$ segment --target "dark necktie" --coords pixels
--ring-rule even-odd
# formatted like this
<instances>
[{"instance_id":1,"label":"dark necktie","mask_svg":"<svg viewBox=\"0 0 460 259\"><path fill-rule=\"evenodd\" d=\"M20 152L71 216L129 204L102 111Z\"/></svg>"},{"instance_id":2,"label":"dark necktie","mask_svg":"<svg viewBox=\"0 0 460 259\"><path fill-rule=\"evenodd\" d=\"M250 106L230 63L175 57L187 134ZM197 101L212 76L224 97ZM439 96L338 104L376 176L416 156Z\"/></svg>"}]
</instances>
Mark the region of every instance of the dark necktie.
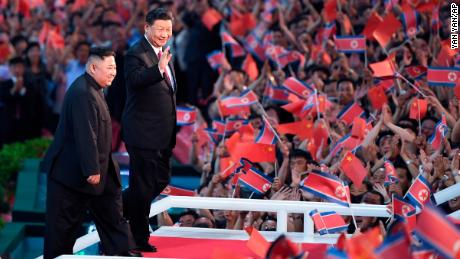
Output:
<instances>
[{"instance_id":1,"label":"dark necktie","mask_svg":"<svg viewBox=\"0 0 460 259\"><path fill-rule=\"evenodd\" d=\"M166 79L170 86L171 85L172 87L172 82L169 77L167 72L167 68L165 68L164 75ZM158 53L158 59L160 59L162 55L162 51L160 50Z\"/></svg>"}]
</instances>

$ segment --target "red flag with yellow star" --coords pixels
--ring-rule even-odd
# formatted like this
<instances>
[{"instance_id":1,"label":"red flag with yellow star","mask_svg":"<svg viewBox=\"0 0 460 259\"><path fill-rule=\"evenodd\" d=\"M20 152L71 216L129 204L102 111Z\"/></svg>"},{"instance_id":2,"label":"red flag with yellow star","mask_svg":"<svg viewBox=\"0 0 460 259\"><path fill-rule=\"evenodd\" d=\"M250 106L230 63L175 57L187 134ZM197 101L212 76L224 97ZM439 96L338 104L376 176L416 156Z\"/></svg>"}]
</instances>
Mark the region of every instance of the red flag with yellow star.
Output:
<instances>
[{"instance_id":1,"label":"red flag with yellow star","mask_svg":"<svg viewBox=\"0 0 460 259\"><path fill-rule=\"evenodd\" d=\"M379 85L377 85L368 90L368 98L371 103L373 108L380 111L384 104L388 102L388 99L385 93L385 90Z\"/></svg>"},{"instance_id":2,"label":"red flag with yellow star","mask_svg":"<svg viewBox=\"0 0 460 259\"><path fill-rule=\"evenodd\" d=\"M419 120L425 117L427 111L428 105L427 101L428 100L415 98L412 102L410 106L410 112L409 117L412 119Z\"/></svg>"},{"instance_id":3,"label":"red flag with yellow star","mask_svg":"<svg viewBox=\"0 0 460 259\"><path fill-rule=\"evenodd\" d=\"M278 132L281 134L293 134L298 136L303 140L307 139L311 139L313 136L313 130L314 126L313 121L307 120L305 121L299 121L291 123L279 124L277 127Z\"/></svg>"},{"instance_id":4,"label":"red flag with yellow star","mask_svg":"<svg viewBox=\"0 0 460 259\"><path fill-rule=\"evenodd\" d=\"M349 152L347 152L347 153L342 160L340 164L340 167L347 177L359 188L362 184L363 181L367 175L367 171L366 169L361 162L353 153Z\"/></svg>"},{"instance_id":5,"label":"red flag with yellow star","mask_svg":"<svg viewBox=\"0 0 460 259\"><path fill-rule=\"evenodd\" d=\"M232 157L234 161L239 161L239 159L243 157L253 162L275 162L276 158L275 154L276 148L275 150L275 145L268 144L248 143L236 143L235 147L231 153L231 157Z\"/></svg>"}]
</instances>

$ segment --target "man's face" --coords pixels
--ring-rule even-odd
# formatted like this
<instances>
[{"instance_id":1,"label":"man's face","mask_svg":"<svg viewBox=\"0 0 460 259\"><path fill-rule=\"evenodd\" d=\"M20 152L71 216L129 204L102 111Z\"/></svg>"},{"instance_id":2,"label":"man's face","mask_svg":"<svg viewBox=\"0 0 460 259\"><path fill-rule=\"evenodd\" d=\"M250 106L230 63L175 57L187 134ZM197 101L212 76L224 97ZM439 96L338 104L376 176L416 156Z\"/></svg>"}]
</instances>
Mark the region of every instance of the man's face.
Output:
<instances>
[{"instance_id":1,"label":"man's face","mask_svg":"<svg viewBox=\"0 0 460 259\"><path fill-rule=\"evenodd\" d=\"M146 24L145 27L145 32L151 44L155 47L159 48L165 46L167 42L170 38L172 35L172 21L170 20L155 20L152 25Z\"/></svg>"},{"instance_id":2,"label":"man's face","mask_svg":"<svg viewBox=\"0 0 460 259\"><path fill-rule=\"evenodd\" d=\"M294 170L298 172L303 172L307 170L307 160L303 157L292 157L290 161L290 166L291 170Z\"/></svg>"},{"instance_id":3,"label":"man's face","mask_svg":"<svg viewBox=\"0 0 460 259\"><path fill-rule=\"evenodd\" d=\"M191 215L185 215L181 217L180 216L179 222L181 227L192 227L194 223L195 220L193 216Z\"/></svg>"},{"instance_id":4,"label":"man's face","mask_svg":"<svg viewBox=\"0 0 460 259\"><path fill-rule=\"evenodd\" d=\"M100 86L104 88L110 86L116 75L116 67L115 58L112 56L108 56L101 60L97 60L92 64L93 76L95 80Z\"/></svg>"},{"instance_id":5,"label":"man's face","mask_svg":"<svg viewBox=\"0 0 460 259\"><path fill-rule=\"evenodd\" d=\"M10 66L10 70L11 74L15 77L22 77L24 75L25 69L25 65L20 63L19 63Z\"/></svg>"},{"instance_id":6,"label":"man's face","mask_svg":"<svg viewBox=\"0 0 460 259\"><path fill-rule=\"evenodd\" d=\"M84 45L80 45L76 52L76 56L78 60L81 64L85 64L89 58L90 48L88 45L82 44Z\"/></svg>"},{"instance_id":7,"label":"man's face","mask_svg":"<svg viewBox=\"0 0 460 259\"><path fill-rule=\"evenodd\" d=\"M341 82L338 86L338 91L340 104L344 105L348 104L353 101L354 94L354 90L353 85L352 83L348 81L343 81L345 82Z\"/></svg>"},{"instance_id":8,"label":"man's face","mask_svg":"<svg viewBox=\"0 0 460 259\"><path fill-rule=\"evenodd\" d=\"M430 136L434 133L435 123L435 122L431 120L425 120L422 124L422 131L421 129L422 134L424 134L427 138L432 137Z\"/></svg>"}]
</instances>

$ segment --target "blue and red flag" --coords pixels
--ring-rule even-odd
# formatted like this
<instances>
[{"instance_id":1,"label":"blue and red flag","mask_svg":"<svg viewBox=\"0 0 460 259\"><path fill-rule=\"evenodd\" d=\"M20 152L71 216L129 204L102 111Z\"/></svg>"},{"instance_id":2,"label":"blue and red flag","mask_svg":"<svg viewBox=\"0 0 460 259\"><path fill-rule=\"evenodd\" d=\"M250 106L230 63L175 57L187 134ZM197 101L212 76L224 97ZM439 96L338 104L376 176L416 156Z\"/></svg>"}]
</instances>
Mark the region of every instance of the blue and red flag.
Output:
<instances>
[{"instance_id":1,"label":"blue and red flag","mask_svg":"<svg viewBox=\"0 0 460 259\"><path fill-rule=\"evenodd\" d=\"M401 19L405 36L408 39L416 36L416 35L419 31L419 26L421 18L420 19L420 14L414 9L406 11L401 15Z\"/></svg>"},{"instance_id":2,"label":"blue and red flag","mask_svg":"<svg viewBox=\"0 0 460 259\"><path fill-rule=\"evenodd\" d=\"M197 193L193 190L191 190L184 188L176 186L170 184L166 187L163 190L160 194L160 195L165 196L195 196L196 194Z\"/></svg>"},{"instance_id":3,"label":"blue and red flag","mask_svg":"<svg viewBox=\"0 0 460 259\"><path fill-rule=\"evenodd\" d=\"M239 174L238 179L238 183L253 192L257 194L262 195L266 193L271 187L272 185L273 179L265 174L254 167L251 167L250 169Z\"/></svg>"},{"instance_id":4,"label":"blue and red flag","mask_svg":"<svg viewBox=\"0 0 460 259\"><path fill-rule=\"evenodd\" d=\"M338 204L349 207L350 195L349 188L337 177L333 175L316 170L312 170L308 175L301 183L301 188L306 191L311 193L319 197Z\"/></svg>"},{"instance_id":5,"label":"blue and red flag","mask_svg":"<svg viewBox=\"0 0 460 259\"><path fill-rule=\"evenodd\" d=\"M221 51L217 51L217 50L212 52L207 55L207 59L210 66L215 70L216 70L229 64L227 60L226 59L225 54Z\"/></svg>"},{"instance_id":6,"label":"blue and red flag","mask_svg":"<svg viewBox=\"0 0 460 259\"><path fill-rule=\"evenodd\" d=\"M444 139L448 131L448 127L446 121L445 116L443 113L442 116L441 121L438 122L435 127L435 130L433 134L428 141L429 145L430 144L434 150L438 150L441 148L443 139Z\"/></svg>"},{"instance_id":7,"label":"blue and red flag","mask_svg":"<svg viewBox=\"0 0 460 259\"><path fill-rule=\"evenodd\" d=\"M411 66L406 68L405 71L410 77L416 81L418 81L422 79L427 73L427 68L424 66L418 65L420 66Z\"/></svg>"},{"instance_id":8,"label":"blue and red flag","mask_svg":"<svg viewBox=\"0 0 460 259\"><path fill-rule=\"evenodd\" d=\"M235 96L225 97L221 99L221 104L228 108L245 106L249 106L258 102L258 98L257 96L252 90L248 89L241 93L240 96Z\"/></svg>"},{"instance_id":9,"label":"blue and red flag","mask_svg":"<svg viewBox=\"0 0 460 259\"><path fill-rule=\"evenodd\" d=\"M277 140L275 133L272 128L268 123L268 122L264 117L262 127L260 130L258 135L255 140L255 143L266 144L276 144Z\"/></svg>"},{"instance_id":10,"label":"blue and red flag","mask_svg":"<svg viewBox=\"0 0 460 259\"><path fill-rule=\"evenodd\" d=\"M407 217L416 210L414 206L407 200L394 194L393 195L392 200L392 204L393 212L392 210L393 218L397 218L404 219Z\"/></svg>"},{"instance_id":11,"label":"blue and red flag","mask_svg":"<svg viewBox=\"0 0 460 259\"><path fill-rule=\"evenodd\" d=\"M357 138L351 136L351 134L347 134L338 141L335 145L331 152L331 155L334 156L343 148L347 149L348 150L352 150L359 146L361 142L361 140Z\"/></svg>"},{"instance_id":12,"label":"blue and red flag","mask_svg":"<svg viewBox=\"0 0 460 259\"><path fill-rule=\"evenodd\" d=\"M303 55L300 52L296 51L288 51L284 53L281 53L277 58L278 64L280 68L284 68L288 65L299 65L303 67L305 63L305 59Z\"/></svg>"},{"instance_id":13,"label":"blue and red flag","mask_svg":"<svg viewBox=\"0 0 460 259\"><path fill-rule=\"evenodd\" d=\"M395 167L393 165L388 159L384 158L385 177L384 184L386 186L390 185L390 184L398 182L399 179L398 178Z\"/></svg>"},{"instance_id":14,"label":"blue and red flag","mask_svg":"<svg viewBox=\"0 0 460 259\"><path fill-rule=\"evenodd\" d=\"M212 141L215 145L219 144L219 143L222 139L223 135L218 133L217 129L208 128L204 129L210 141Z\"/></svg>"},{"instance_id":15,"label":"blue and red flag","mask_svg":"<svg viewBox=\"0 0 460 259\"><path fill-rule=\"evenodd\" d=\"M366 38L363 36L335 36L334 40L335 42L336 49L338 52L347 53L364 53L366 50Z\"/></svg>"},{"instance_id":16,"label":"blue and red flag","mask_svg":"<svg viewBox=\"0 0 460 259\"><path fill-rule=\"evenodd\" d=\"M441 27L441 24L439 16L439 4L436 4L432 11L431 22L431 30L434 32L438 31Z\"/></svg>"},{"instance_id":17,"label":"blue and red flag","mask_svg":"<svg viewBox=\"0 0 460 259\"><path fill-rule=\"evenodd\" d=\"M225 47L229 47L230 51L231 57L235 58L244 56L246 54L244 49L234 37L227 31L223 30L221 33L221 37L222 43L224 46Z\"/></svg>"},{"instance_id":18,"label":"blue and red flag","mask_svg":"<svg viewBox=\"0 0 460 259\"><path fill-rule=\"evenodd\" d=\"M264 91L264 97L272 102L279 104L285 104L289 103L289 94L284 87L280 86L275 86L270 83L268 83L265 88Z\"/></svg>"},{"instance_id":19,"label":"blue and red flag","mask_svg":"<svg viewBox=\"0 0 460 259\"><path fill-rule=\"evenodd\" d=\"M319 213L317 209L313 209L309 214L313 221L316 229L321 235L328 234L333 234L343 232L348 229L348 224L346 224L343 218L338 214L334 211L323 212Z\"/></svg>"},{"instance_id":20,"label":"blue and red flag","mask_svg":"<svg viewBox=\"0 0 460 259\"><path fill-rule=\"evenodd\" d=\"M264 62L266 58L265 57L265 48L263 45L261 40L257 38L257 37L254 33L250 33L246 38L245 44L245 48L257 59L262 62Z\"/></svg>"},{"instance_id":21,"label":"blue and red flag","mask_svg":"<svg viewBox=\"0 0 460 259\"><path fill-rule=\"evenodd\" d=\"M176 124L180 126L191 125L195 123L197 113L195 108L185 107L179 107L179 105L176 109L176 114L177 120Z\"/></svg>"},{"instance_id":22,"label":"blue and red flag","mask_svg":"<svg viewBox=\"0 0 460 259\"><path fill-rule=\"evenodd\" d=\"M404 197L404 198L410 200L411 204L417 207L422 208L424 207L424 204L430 200L431 191L430 190L431 188L429 183L422 174L419 174L412 184L407 192Z\"/></svg>"},{"instance_id":23,"label":"blue and red flag","mask_svg":"<svg viewBox=\"0 0 460 259\"><path fill-rule=\"evenodd\" d=\"M428 85L431 86L440 86L455 87L459 77L460 73L460 68L452 67L428 67L427 77Z\"/></svg>"},{"instance_id":24,"label":"blue and red flag","mask_svg":"<svg viewBox=\"0 0 460 259\"><path fill-rule=\"evenodd\" d=\"M315 39L317 43L321 44L325 41L329 39L332 35L335 35L337 30L336 27L335 21L330 21L332 22L326 23L325 22L324 27L320 28L316 36L316 39Z\"/></svg>"},{"instance_id":25,"label":"blue and red flag","mask_svg":"<svg viewBox=\"0 0 460 259\"><path fill-rule=\"evenodd\" d=\"M304 99L308 98L308 96L314 92L314 89L309 85L299 80L294 77L288 77L283 83L283 87L284 87L290 92Z\"/></svg>"},{"instance_id":26,"label":"blue and red flag","mask_svg":"<svg viewBox=\"0 0 460 259\"><path fill-rule=\"evenodd\" d=\"M354 102L346 106L339 112L338 116L337 116L339 120L343 121L348 126L352 125L353 121L355 117L361 117L365 115L364 111L358 103Z\"/></svg>"},{"instance_id":27,"label":"blue and red flag","mask_svg":"<svg viewBox=\"0 0 460 259\"><path fill-rule=\"evenodd\" d=\"M435 250L445 258L458 258L460 255L460 231L446 219L445 215L443 215L435 208L427 205L417 217L417 223L414 231L417 237L418 237L429 247Z\"/></svg>"},{"instance_id":28,"label":"blue and red flag","mask_svg":"<svg viewBox=\"0 0 460 259\"><path fill-rule=\"evenodd\" d=\"M374 253L376 258L380 259L397 258L411 258L410 241L406 234L403 232L399 232L399 233L392 235L387 236L381 245L375 249Z\"/></svg>"}]
</instances>

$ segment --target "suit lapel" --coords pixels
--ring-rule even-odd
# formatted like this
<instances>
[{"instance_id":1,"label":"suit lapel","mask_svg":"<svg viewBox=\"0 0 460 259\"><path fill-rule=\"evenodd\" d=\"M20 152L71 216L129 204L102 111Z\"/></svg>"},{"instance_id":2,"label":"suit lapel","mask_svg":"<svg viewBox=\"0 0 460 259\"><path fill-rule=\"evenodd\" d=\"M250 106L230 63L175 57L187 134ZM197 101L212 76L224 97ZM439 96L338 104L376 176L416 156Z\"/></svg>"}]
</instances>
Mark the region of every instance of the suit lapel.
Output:
<instances>
[{"instance_id":1,"label":"suit lapel","mask_svg":"<svg viewBox=\"0 0 460 259\"><path fill-rule=\"evenodd\" d=\"M148 57L153 61L153 64L158 64L159 60L154 50L150 44L144 36L142 40L142 45L146 52ZM172 62L169 62L168 65L172 73L173 78L171 79L175 81L175 75L174 68ZM175 88L171 85L171 82L167 79L165 79L165 81L169 88L173 93L175 92Z\"/></svg>"}]
</instances>

